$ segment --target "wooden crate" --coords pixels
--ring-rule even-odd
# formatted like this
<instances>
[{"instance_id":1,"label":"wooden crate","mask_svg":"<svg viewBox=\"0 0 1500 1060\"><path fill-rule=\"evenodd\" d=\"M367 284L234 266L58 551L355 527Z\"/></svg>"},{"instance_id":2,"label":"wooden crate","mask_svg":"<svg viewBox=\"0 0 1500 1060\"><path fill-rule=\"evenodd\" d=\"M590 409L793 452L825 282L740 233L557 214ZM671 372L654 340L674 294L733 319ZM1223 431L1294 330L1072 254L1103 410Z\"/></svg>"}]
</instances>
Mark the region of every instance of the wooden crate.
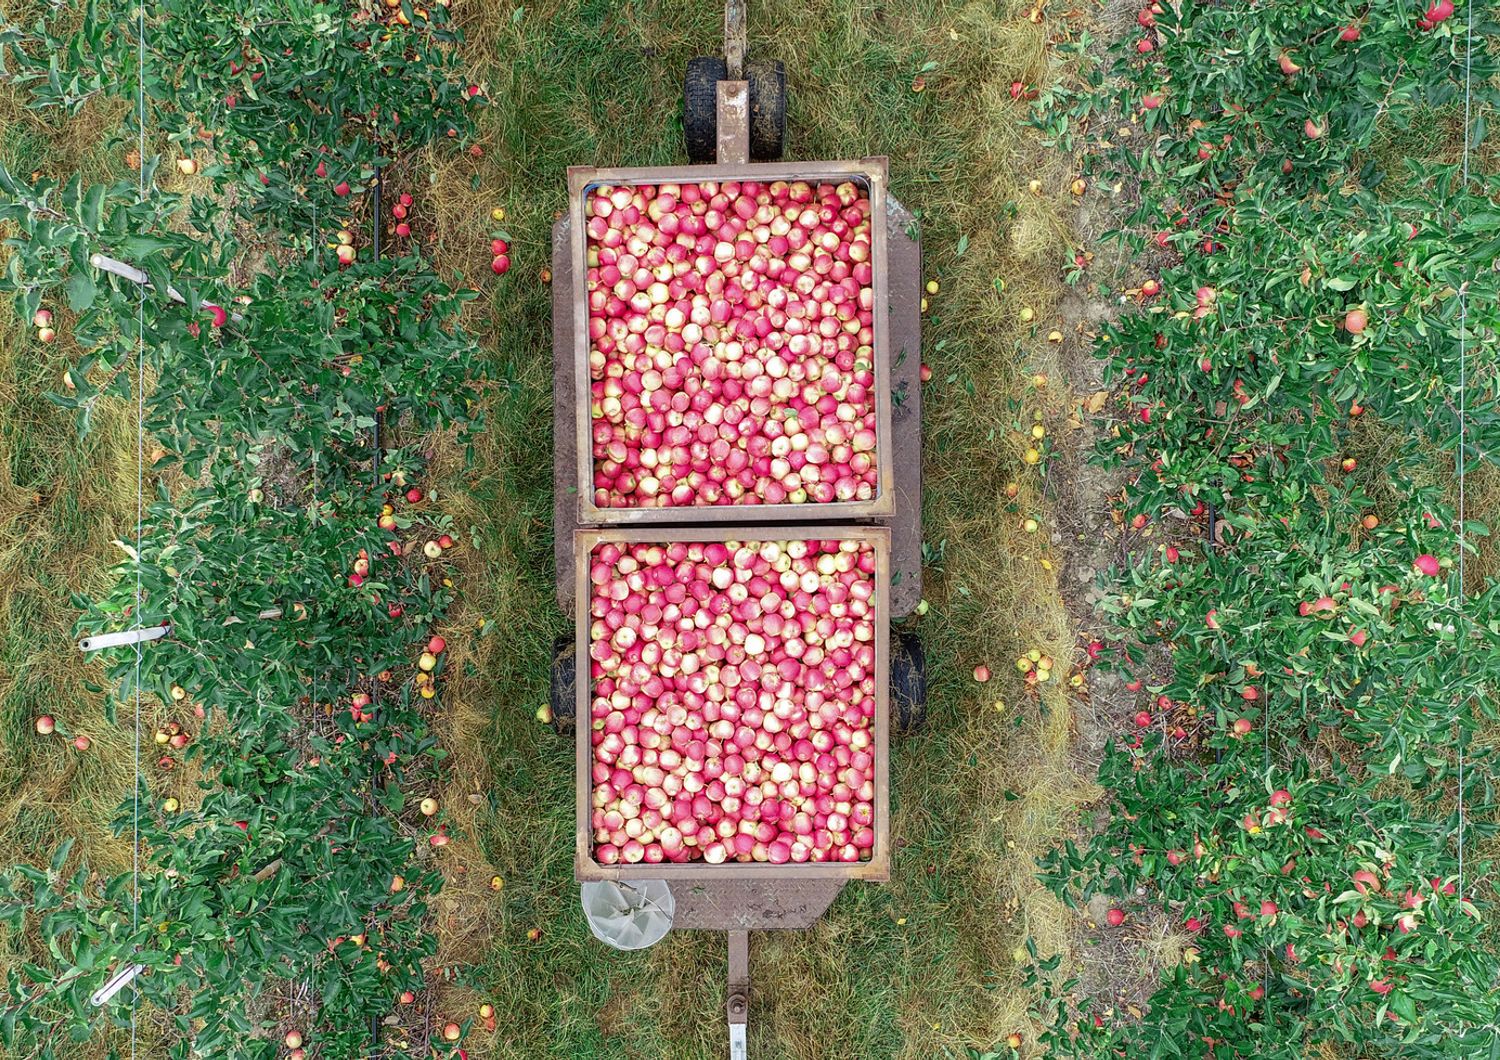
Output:
<instances>
[{"instance_id":1,"label":"wooden crate","mask_svg":"<svg viewBox=\"0 0 1500 1060\"><path fill-rule=\"evenodd\" d=\"M889 323L889 266L886 214L888 171L886 158L876 157L855 161L632 168L570 167L568 171L572 277L572 299L575 384L578 522L582 525L717 523L768 521L842 520L890 517L895 507L895 458L892 424L892 356ZM853 181L865 187L870 195L876 430L877 493L868 501L763 505L697 505L662 508L599 508L594 502L588 323L586 200L590 188L600 185L724 182L731 180L833 182Z\"/></svg>"},{"instance_id":2,"label":"wooden crate","mask_svg":"<svg viewBox=\"0 0 1500 1060\"><path fill-rule=\"evenodd\" d=\"M889 624L890 530L882 527L839 525L789 526L764 524L740 527L700 527L605 528L575 531L577 690L575 735L577 801L575 875L579 881L632 879L765 881L770 880L889 880L890 857L889 808ZM591 709L592 681L589 672L590 595L590 561L594 547L603 542L644 543L807 540L814 539L855 539L875 546L875 667L876 701L874 735L874 845L868 862L815 862L782 864L726 862L719 864L667 862L603 865L592 857L591 799L592 785Z\"/></svg>"}]
</instances>

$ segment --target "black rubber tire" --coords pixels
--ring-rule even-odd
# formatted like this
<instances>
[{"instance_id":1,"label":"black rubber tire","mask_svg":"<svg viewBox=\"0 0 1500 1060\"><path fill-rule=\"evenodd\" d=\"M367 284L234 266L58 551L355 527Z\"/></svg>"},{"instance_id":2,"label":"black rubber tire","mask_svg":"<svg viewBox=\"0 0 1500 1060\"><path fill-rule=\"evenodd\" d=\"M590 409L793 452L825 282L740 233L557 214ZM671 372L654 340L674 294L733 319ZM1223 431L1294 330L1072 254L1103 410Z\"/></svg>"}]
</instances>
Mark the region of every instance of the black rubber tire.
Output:
<instances>
[{"instance_id":1,"label":"black rubber tire","mask_svg":"<svg viewBox=\"0 0 1500 1060\"><path fill-rule=\"evenodd\" d=\"M550 701L553 728L560 734L572 733L575 724L577 702L576 697L576 641L572 635L562 635L554 639L551 672Z\"/></svg>"},{"instance_id":2,"label":"black rubber tire","mask_svg":"<svg viewBox=\"0 0 1500 1060\"><path fill-rule=\"evenodd\" d=\"M920 730L926 722L926 675L925 652L918 636L913 632L894 629L890 651L890 701L892 725L897 733L910 734Z\"/></svg>"},{"instance_id":3,"label":"black rubber tire","mask_svg":"<svg viewBox=\"0 0 1500 1060\"><path fill-rule=\"evenodd\" d=\"M752 58L746 62L746 77L749 86L750 124L750 156L753 161L767 162L780 160L784 152L786 133L786 76L784 64L779 60Z\"/></svg>"},{"instance_id":4,"label":"black rubber tire","mask_svg":"<svg viewBox=\"0 0 1500 1060\"><path fill-rule=\"evenodd\" d=\"M717 84L727 78L727 63L722 57L701 56L688 60L684 80L683 125L688 160L694 164L713 163L717 156Z\"/></svg>"}]
</instances>

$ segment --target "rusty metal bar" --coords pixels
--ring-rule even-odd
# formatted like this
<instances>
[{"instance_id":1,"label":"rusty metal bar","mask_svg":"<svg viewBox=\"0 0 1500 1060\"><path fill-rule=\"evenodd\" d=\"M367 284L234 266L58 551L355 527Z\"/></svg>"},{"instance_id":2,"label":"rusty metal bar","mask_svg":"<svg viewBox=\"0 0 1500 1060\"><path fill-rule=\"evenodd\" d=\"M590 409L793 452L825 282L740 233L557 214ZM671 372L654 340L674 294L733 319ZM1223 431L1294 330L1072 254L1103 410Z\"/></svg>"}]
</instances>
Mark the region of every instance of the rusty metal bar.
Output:
<instances>
[{"instance_id":1,"label":"rusty metal bar","mask_svg":"<svg viewBox=\"0 0 1500 1060\"><path fill-rule=\"evenodd\" d=\"M743 165L749 162L750 149L749 136L749 84L743 80L726 80L718 83L716 100L717 112L717 141L716 154L717 162L722 165Z\"/></svg>"},{"instance_id":2,"label":"rusty metal bar","mask_svg":"<svg viewBox=\"0 0 1500 1060\"><path fill-rule=\"evenodd\" d=\"M728 955L728 982L726 1012L729 1034L731 1060L747 1060L747 1031L750 990L748 932L741 930L727 931Z\"/></svg>"},{"instance_id":3,"label":"rusty metal bar","mask_svg":"<svg viewBox=\"0 0 1500 1060\"><path fill-rule=\"evenodd\" d=\"M746 0L725 0L725 56L729 80L738 81L743 79L745 59L747 48L747 17ZM720 161L724 160L721 153Z\"/></svg>"}]
</instances>

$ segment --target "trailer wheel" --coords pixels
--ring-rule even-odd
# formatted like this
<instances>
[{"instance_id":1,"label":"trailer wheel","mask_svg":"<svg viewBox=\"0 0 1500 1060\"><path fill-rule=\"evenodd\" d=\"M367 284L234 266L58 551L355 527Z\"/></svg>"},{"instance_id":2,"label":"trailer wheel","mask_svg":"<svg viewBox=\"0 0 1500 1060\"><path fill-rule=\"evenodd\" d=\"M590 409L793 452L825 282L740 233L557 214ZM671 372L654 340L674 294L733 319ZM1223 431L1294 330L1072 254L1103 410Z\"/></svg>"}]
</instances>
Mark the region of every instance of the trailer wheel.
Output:
<instances>
[{"instance_id":1,"label":"trailer wheel","mask_svg":"<svg viewBox=\"0 0 1500 1060\"><path fill-rule=\"evenodd\" d=\"M759 162L778 161L783 155L786 130L786 77L784 64L778 60L751 58L746 65L746 77L749 89L750 158Z\"/></svg>"},{"instance_id":2,"label":"trailer wheel","mask_svg":"<svg viewBox=\"0 0 1500 1060\"><path fill-rule=\"evenodd\" d=\"M926 723L926 687L925 652L918 636L911 631L895 630L891 641L890 654L890 699L893 723L897 732L904 734L914 733Z\"/></svg>"},{"instance_id":3,"label":"trailer wheel","mask_svg":"<svg viewBox=\"0 0 1500 1060\"><path fill-rule=\"evenodd\" d=\"M695 164L715 162L717 153L717 84L727 78L727 63L722 57L702 56L689 59L684 80L684 99L683 122L687 154L690 162Z\"/></svg>"},{"instance_id":4,"label":"trailer wheel","mask_svg":"<svg viewBox=\"0 0 1500 1060\"><path fill-rule=\"evenodd\" d=\"M554 640L551 671L550 702L553 728L560 734L570 733L574 730L576 711L576 641L572 635L561 635Z\"/></svg>"}]
</instances>

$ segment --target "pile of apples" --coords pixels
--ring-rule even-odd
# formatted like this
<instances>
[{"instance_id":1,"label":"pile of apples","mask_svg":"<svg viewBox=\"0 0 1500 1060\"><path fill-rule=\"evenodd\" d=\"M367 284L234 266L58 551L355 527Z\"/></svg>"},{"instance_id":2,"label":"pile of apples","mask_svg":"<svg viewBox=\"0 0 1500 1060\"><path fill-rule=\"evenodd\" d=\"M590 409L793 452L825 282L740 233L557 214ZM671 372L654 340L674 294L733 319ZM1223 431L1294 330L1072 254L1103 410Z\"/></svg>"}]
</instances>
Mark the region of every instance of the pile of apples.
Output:
<instances>
[{"instance_id":1,"label":"pile of apples","mask_svg":"<svg viewBox=\"0 0 1500 1060\"><path fill-rule=\"evenodd\" d=\"M590 561L591 821L594 857L601 863L868 861L875 844L875 554L870 544L856 540L783 541L597 545Z\"/></svg>"},{"instance_id":2,"label":"pile of apples","mask_svg":"<svg viewBox=\"0 0 1500 1060\"><path fill-rule=\"evenodd\" d=\"M398 197L397 201L391 208L391 215L397 220L392 230L396 236L402 238L409 238L411 234L410 220L414 204L414 198L409 193L401 193Z\"/></svg>"},{"instance_id":3,"label":"pile of apples","mask_svg":"<svg viewBox=\"0 0 1500 1060\"><path fill-rule=\"evenodd\" d=\"M602 508L848 502L873 499L877 487L871 201L856 183L722 182L596 187L586 201L587 283L594 503Z\"/></svg>"}]
</instances>

